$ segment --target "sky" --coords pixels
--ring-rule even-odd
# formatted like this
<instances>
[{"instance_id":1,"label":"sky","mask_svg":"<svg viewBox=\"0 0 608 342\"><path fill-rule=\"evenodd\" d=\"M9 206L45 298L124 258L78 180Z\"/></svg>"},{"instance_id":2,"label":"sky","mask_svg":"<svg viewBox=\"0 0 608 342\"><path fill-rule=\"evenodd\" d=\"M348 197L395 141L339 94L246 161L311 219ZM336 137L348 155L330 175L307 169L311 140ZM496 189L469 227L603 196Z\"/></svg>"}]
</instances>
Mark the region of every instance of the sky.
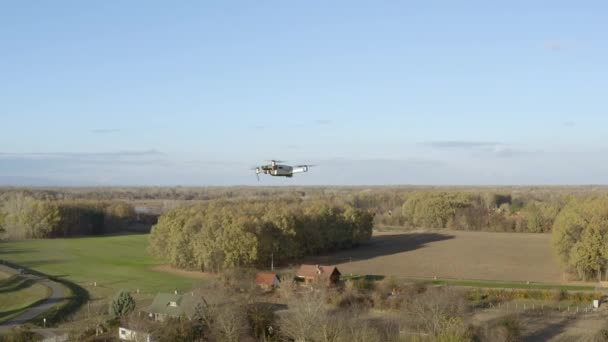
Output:
<instances>
[{"instance_id":1,"label":"sky","mask_svg":"<svg viewBox=\"0 0 608 342\"><path fill-rule=\"evenodd\" d=\"M604 1L248 1L132 1L0 1L0 184L45 186L202 185L513 185L608 184L608 117L606 98L608 87L608 4ZM310 172L289 179L266 176L258 183L251 168L269 159L283 159L293 164L316 163Z\"/></svg>"}]
</instances>

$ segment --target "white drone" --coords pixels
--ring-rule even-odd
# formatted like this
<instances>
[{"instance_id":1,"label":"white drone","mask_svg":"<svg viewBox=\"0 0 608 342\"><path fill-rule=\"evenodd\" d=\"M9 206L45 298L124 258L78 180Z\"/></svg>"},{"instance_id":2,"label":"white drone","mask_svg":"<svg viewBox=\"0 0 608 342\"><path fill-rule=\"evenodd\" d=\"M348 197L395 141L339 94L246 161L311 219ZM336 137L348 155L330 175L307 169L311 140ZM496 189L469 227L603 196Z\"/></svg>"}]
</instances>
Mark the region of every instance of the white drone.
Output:
<instances>
[{"instance_id":1,"label":"white drone","mask_svg":"<svg viewBox=\"0 0 608 342\"><path fill-rule=\"evenodd\" d=\"M270 164L266 165L263 165L253 168L255 170L257 178L259 182L259 174L267 174L273 176L279 176L291 178L296 173L300 173L307 172L312 165L299 165L293 166L278 164L285 162L278 160L270 160Z\"/></svg>"}]
</instances>

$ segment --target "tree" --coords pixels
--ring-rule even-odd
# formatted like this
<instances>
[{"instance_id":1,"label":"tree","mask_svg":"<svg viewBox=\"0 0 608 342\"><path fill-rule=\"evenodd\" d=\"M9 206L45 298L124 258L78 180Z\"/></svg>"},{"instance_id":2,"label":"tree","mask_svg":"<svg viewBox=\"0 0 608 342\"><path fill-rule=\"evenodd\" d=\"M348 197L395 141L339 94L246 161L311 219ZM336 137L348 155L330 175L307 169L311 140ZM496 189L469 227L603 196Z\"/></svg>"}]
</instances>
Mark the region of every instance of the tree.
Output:
<instances>
[{"instance_id":1,"label":"tree","mask_svg":"<svg viewBox=\"0 0 608 342\"><path fill-rule=\"evenodd\" d=\"M249 329L246 313L246 308L239 303L226 303L226 304L208 307L211 322L209 324L211 335L215 341L238 342L242 340L244 336L248 333Z\"/></svg>"},{"instance_id":2,"label":"tree","mask_svg":"<svg viewBox=\"0 0 608 342\"><path fill-rule=\"evenodd\" d=\"M571 263L575 268L581 278L585 281L590 273L596 273L599 282L601 279L602 269L606 263L605 246L603 245L603 241L601 229L598 223L590 223L583 232L579 241L572 248L570 257Z\"/></svg>"},{"instance_id":3,"label":"tree","mask_svg":"<svg viewBox=\"0 0 608 342\"><path fill-rule=\"evenodd\" d=\"M556 218L553 228L553 243L563 264L575 270L579 277L585 280L590 276L596 276L600 280L602 271L608 263L608 249L606 245L608 238L608 195L584 200L571 200Z\"/></svg>"},{"instance_id":4,"label":"tree","mask_svg":"<svg viewBox=\"0 0 608 342\"><path fill-rule=\"evenodd\" d=\"M410 324L414 327L440 340L449 341L465 341L470 339L467 330L462 321L462 318L466 312L467 305L464 297L461 292L450 288L431 288L426 290L423 294L413 296L407 304L403 308L404 317L406 324Z\"/></svg>"},{"instance_id":5,"label":"tree","mask_svg":"<svg viewBox=\"0 0 608 342\"><path fill-rule=\"evenodd\" d=\"M290 309L289 313L282 315L279 322L282 334L286 337L298 341L306 341L310 340L314 341L314 334L324 334L321 330L323 326L328 324L328 320L329 316L326 307L325 292L321 289L317 289L312 291L305 291L299 294L294 294L288 298L288 306Z\"/></svg>"},{"instance_id":6,"label":"tree","mask_svg":"<svg viewBox=\"0 0 608 342\"><path fill-rule=\"evenodd\" d=\"M125 316L132 312L135 308L135 301L128 291L121 290L113 299L110 304L109 311L111 317L116 318L120 318Z\"/></svg>"},{"instance_id":7,"label":"tree","mask_svg":"<svg viewBox=\"0 0 608 342\"><path fill-rule=\"evenodd\" d=\"M50 202L38 200L20 193L7 197L0 209L3 223L2 224L8 236L15 239L42 238L50 236L57 227L60 219L57 206Z\"/></svg>"}]
</instances>

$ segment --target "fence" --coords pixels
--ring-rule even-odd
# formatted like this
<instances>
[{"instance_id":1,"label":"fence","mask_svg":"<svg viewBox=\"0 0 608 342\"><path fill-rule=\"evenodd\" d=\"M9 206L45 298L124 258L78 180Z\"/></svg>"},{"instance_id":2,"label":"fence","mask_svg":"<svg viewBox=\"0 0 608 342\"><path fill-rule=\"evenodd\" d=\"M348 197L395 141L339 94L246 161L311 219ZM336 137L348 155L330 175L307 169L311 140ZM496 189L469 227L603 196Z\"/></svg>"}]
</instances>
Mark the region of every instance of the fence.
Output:
<instances>
[{"instance_id":1,"label":"fence","mask_svg":"<svg viewBox=\"0 0 608 342\"><path fill-rule=\"evenodd\" d=\"M594 316L599 313L600 309L594 308L592 304L584 305L586 304L549 303L551 304L540 302L542 303L516 302L500 302L498 303L490 303L483 307L473 309L477 312L486 312L491 311L500 312L506 314L512 313L538 315L552 315L556 314L564 316L573 316L575 315L582 318Z\"/></svg>"}]
</instances>

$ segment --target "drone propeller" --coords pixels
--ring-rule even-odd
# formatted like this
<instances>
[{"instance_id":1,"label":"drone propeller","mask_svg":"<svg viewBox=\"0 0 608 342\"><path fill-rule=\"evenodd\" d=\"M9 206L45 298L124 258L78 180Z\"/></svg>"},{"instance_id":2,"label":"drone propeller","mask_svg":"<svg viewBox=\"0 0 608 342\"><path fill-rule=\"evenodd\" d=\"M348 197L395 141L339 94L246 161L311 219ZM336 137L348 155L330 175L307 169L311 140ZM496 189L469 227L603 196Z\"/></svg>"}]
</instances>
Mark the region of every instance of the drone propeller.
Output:
<instances>
[{"instance_id":1,"label":"drone propeller","mask_svg":"<svg viewBox=\"0 0 608 342\"><path fill-rule=\"evenodd\" d=\"M293 167L315 167L319 165L315 164L305 164L303 165L297 165Z\"/></svg>"},{"instance_id":2,"label":"drone propeller","mask_svg":"<svg viewBox=\"0 0 608 342\"><path fill-rule=\"evenodd\" d=\"M288 161L282 160L266 160L267 162L282 163L286 162Z\"/></svg>"}]
</instances>

